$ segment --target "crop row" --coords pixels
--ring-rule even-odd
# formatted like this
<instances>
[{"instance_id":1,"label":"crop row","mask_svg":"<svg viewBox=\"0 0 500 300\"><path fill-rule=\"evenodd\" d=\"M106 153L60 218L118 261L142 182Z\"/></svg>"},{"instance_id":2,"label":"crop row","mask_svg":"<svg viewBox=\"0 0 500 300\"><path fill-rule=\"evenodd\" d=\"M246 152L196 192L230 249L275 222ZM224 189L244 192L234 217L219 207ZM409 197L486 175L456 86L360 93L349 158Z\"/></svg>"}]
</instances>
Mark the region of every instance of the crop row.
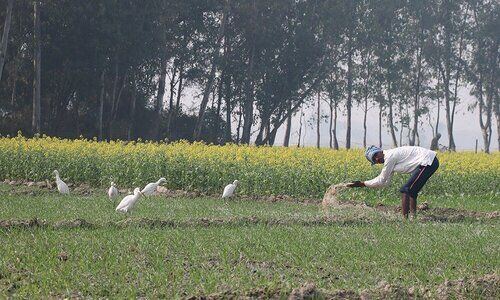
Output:
<instances>
[{"instance_id":1,"label":"crop row","mask_svg":"<svg viewBox=\"0 0 500 300\"><path fill-rule=\"evenodd\" d=\"M0 137L0 179L21 179L37 181L51 179L53 170L57 168L64 180L74 183L86 183L96 186L106 186L112 180L120 186L140 186L164 176L167 180L167 188L217 192L225 185L236 179L240 181L239 192L248 195L282 194L305 197L321 197L328 186L332 184L346 181L371 179L380 172L380 166L371 166L365 159L362 150L345 150L335 151L328 149L267 147L229 145L221 146L182 142L168 144L144 142L99 142L92 140L68 140L46 137L29 139L19 136L14 138ZM440 167L423 192L429 194L498 194L500 178L500 154L475 154L471 152L460 152L456 153L439 153ZM394 176L392 188L367 192L381 196L395 191L398 186L403 183L407 176Z\"/></svg>"}]
</instances>

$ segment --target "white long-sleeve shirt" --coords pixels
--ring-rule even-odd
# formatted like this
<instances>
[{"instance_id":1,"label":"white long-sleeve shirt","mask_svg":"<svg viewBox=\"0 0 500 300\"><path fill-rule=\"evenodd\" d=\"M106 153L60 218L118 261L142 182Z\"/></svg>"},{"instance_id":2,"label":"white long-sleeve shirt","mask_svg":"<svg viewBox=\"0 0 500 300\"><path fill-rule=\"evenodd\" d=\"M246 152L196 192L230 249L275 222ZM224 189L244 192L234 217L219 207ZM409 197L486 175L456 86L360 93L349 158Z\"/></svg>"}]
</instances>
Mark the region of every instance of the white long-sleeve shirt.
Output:
<instances>
[{"instance_id":1,"label":"white long-sleeve shirt","mask_svg":"<svg viewBox=\"0 0 500 300\"><path fill-rule=\"evenodd\" d=\"M389 184L393 173L395 172L402 173L410 173L420 166L426 166L431 165L436 156L436 152L417 146L403 146L400 147L383 151L384 155L384 166L380 174L375 178L364 182L365 186L370 187L381 187Z\"/></svg>"}]
</instances>

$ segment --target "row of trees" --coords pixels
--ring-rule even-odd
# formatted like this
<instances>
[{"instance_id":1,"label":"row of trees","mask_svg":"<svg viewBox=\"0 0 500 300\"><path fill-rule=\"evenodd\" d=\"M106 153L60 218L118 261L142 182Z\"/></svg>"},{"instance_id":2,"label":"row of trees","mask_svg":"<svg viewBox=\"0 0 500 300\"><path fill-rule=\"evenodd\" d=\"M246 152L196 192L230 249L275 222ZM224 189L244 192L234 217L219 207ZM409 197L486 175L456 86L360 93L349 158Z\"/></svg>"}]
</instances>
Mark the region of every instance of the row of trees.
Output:
<instances>
[{"instance_id":1,"label":"row of trees","mask_svg":"<svg viewBox=\"0 0 500 300\"><path fill-rule=\"evenodd\" d=\"M370 109L378 109L380 145L383 130L388 130L393 146L404 143L419 144L419 129L430 124L435 140L439 135L439 120L444 117L450 150L455 150L453 131L457 107L460 103L458 89L467 88L476 101L469 108L478 111L485 150L489 152L494 118L500 127L498 70L499 66L500 6L496 0L256 0L242 1L220 0L136 0L82 1L60 0L2 0L3 33L0 50L0 133L12 133L19 131L71 137L86 136L101 139L203 140L214 143L238 142L274 145L278 129L285 127L284 146L289 145L293 116L313 102L326 102L330 110L330 146L338 149L337 116L342 111L347 117L346 148L351 148L352 108L359 105L364 113L364 145L366 145L367 114ZM187 90L196 92L196 110L188 110L184 104Z\"/></svg>"}]
</instances>

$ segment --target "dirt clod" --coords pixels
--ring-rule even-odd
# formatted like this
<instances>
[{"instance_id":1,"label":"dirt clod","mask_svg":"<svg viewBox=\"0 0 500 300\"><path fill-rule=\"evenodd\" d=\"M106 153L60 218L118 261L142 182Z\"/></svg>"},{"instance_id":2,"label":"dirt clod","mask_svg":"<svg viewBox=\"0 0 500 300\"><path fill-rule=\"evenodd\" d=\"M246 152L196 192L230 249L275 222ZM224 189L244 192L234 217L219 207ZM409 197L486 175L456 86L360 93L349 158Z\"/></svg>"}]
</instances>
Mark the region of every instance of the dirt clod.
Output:
<instances>
[{"instance_id":1,"label":"dirt clod","mask_svg":"<svg viewBox=\"0 0 500 300\"><path fill-rule=\"evenodd\" d=\"M347 184L343 183L332 185L331 185L327 190L324 195L322 202L323 209L329 206L337 206L341 204L337 198L337 194L341 191L347 188Z\"/></svg>"},{"instance_id":2,"label":"dirt clod","mask_svg":"<svg viewBox=\"0 0 500 300\"><path fill-rule=\"evenodd\" d=\"M471 298L494 299L500 299L500 276L495 273L471 279L468 278L464 278L456 280L447 280L437 288L437 297L440 299L462 299Z\"/></svg>"},{"instance_id":3,"label":"dirt clod","mask_svg":"<svg viewBox=\"0 0 500 300\"><path fill-rule=\"evenodd\" d=\"M288 298L288 300L301 300L318 298L320 297L320 293L316 288L315 284L311 283L306 283L301 287L293 289Z\"/></svg>"},{"instance_id":4,"label":"dirt clod","mask_svg":"<svg viewBox=\"0 0 500 300\"><path fill-rule=\"evenodd\" d=\"M426 202L425 202L421 203L421 204L417 206L417 209L423 211L428 210L430 208L428 203Z\"/></svg>"},{"instance_id":5,"label":"dirt clod","mask_svg":"<svg viewBox=\"0 0 500 300\"><path fill-rule=\"evenodd\" d=\"M67 261L68 259L68 255L67 253L63 251L64 252L60 252L57 257L60 261Z\"/></svg>"}]
</instances>

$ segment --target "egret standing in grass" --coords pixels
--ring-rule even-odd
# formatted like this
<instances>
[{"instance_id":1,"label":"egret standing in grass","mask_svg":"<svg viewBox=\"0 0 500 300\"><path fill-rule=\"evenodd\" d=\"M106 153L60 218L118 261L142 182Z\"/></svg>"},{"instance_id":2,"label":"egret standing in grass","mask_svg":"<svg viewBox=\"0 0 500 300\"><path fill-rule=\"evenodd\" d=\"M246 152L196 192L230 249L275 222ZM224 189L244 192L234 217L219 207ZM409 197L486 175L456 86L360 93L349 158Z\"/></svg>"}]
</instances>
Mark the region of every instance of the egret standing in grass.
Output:
<instances>
[{"instance_id":1,"label":"egret standing in grass","mask_svg":"<svg viewBox=\"0 0 500 300\"><path fill-rule=\"evenodd\" d=\"M134 191L133 195L128 195L122 199L120 203L118 205L115 210L127 213L132 209L142 194L142 193L139 188L135 188Z\"/></svg>"},{"instance_id":2,"label":"egret standing in grass","mask_svg":"<svg viewBox=\"0 0 500 300\"><path fill-rule=\"evenodd\" d=\"M110 200L112 200L120 195L119 194L119 193L114 182L111 182L111 185L108 191L108 196Z\"/></svg>"},{"instance_id":3,"label":"egret standing in grass","mask_svg":"<svg viewBox=\"0 0 500 300\"><path fill-rule=\"evenodd\" d=\"M239 182L238 180L233 180L235 181L231 184L226 185L223 192L222 198L232 197L233 196Z\"/></svg>"},{"instance_id":4,"label":"egret standing in grass","mask_svg":"<svg viewBox=\"0 0 500 300\"><path fill-rule=\"evenodd\" d=\"M147 184L141 192L144 196L149 196L153 195L156 191L158 186L163 183L167 181L166 180L165 178L161 178L156 182L155 182Z\"/></svg>"},{"instance_id":5,"label":"egret standing in grass","mask_svg":"<svg viewBox=\"0 0 500 300\"><path fill-rule=\"evenodd\" d=\"M55 175L57 188L59 192L59 193L64 194L69 194L69 189L67 185L64 181L62 181L57 170L54 170L53 172Z\"/></svg>"}]
</instances>

